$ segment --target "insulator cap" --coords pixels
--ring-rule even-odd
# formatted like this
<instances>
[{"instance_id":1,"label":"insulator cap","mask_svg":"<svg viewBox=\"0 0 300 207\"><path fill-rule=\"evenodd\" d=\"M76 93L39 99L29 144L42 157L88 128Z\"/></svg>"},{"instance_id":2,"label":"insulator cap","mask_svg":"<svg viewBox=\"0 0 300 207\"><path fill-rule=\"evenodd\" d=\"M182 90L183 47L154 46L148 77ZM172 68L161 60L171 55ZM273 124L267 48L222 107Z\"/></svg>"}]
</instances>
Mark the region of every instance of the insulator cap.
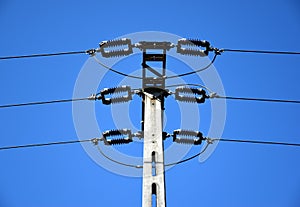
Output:
<instances>
[{"instance_id":1,"label":"insulator cap","mask_svg":"<svg viewBox=\"0 0 300 207\"><path fill-rule=\"evenodd\" d=\"M103 142L104 140L105 145L115 145L126 144L132 142L132 135L131 130L127 129L120 129L116 130L112 130L106 131L102 133L103 137ZM128 137L119 138L115 138L115 139L112 137L121 136L123 135L125 135Z\"/></svg>"},{"instance_id":2,"label":"insulator cap","mask_svg":"<svg viewBox=\"0 0 300 207\"><path fill-rule=\"evenodd\" d=\"M102 103L106 105L112 104L114 103L118 103L127 102L131 100L132 100L132 96L131 87L129 86L119 86L121 87L107 88L103 89L101 92ZM113 95L120 94L122 93L127 93L122 96L118 95L117 96L113 96ZM107 97L107 95L112 95L112 97Z\"/></svg>"},{"instance_id":3,"label":"insulator cap","mask_svg":"<svg viewBox=\"0 0 300 207\"><path fill-rule=\"evenodd\" d=\"M173 142L175 142L181 144L199 145L203 142L201 141L204 140L203 135L202 133L198 131L184 130L178 129L173 131Z\"/></svg>"},{"instance_id":4,"label":"insulator cap","mask_svg":"<svg viewBox=\"0 0 300 207\"><path fill-rule=\"evenodd\" d=\"M200 103L204 103L206 98L208 98L207 94L206 96L206 91L201 88L196 88L182 87L178 87L180 88L176 88L175 93L175 99L179 101L188 102Z\"/></svg>"},{"instance_id":5,"label":"insulator cap","mask_svg":"<svg viewBox=\"0 0 300 207\"><path fill-rule=\"evenodd\" d=\"M177 45L177 53L184 54L182 55L198 56L203 57L208 55L209 51L211 51L210 44L209 42L204 40L191 39L181 38L183 39L179 39ZM199 47L203 47L206 49L204 50L197 49L191 48L185 48L182 46Z\"/></svg>"},{"instance_id":6,"label":"insulator cap","mask_svg":"<svg viewBox=\"0 0 300 207\"><path fill-rule=\"evenodd\" d=\"M103 57L107 58L112 57L127 56L133 53L132 47L131 40L126 38L121 38L123 39L111 40L107 41L103 41L98 45L100 46L99 50L101 53ZM115 47L128 47L123 49L109 50L104 50L108 48L112 48Z\"/></svg>"}]
</instances>

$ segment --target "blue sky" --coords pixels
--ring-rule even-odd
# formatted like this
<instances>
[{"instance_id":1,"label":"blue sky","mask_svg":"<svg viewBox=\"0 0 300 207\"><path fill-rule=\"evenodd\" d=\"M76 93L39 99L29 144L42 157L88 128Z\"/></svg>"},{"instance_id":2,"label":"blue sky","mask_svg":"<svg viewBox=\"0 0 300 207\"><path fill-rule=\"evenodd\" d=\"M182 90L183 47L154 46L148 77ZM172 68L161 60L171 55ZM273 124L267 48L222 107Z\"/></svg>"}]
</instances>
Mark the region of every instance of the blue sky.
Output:
<instances>
[{"instance_id":1,"label":"blue sky","mask_svg":"<svg viewBox=\"0 0 300 207\"><path fill-rule=\"evenodd\" d=\"M160 31L175 34L179 36L205 39L218 48L300 51L300 4L296 0L252 1L153 1L145 3L140 1L30 1L1 0L0 5L0 23L1 27L0 56L80 50L84 50L97 47L100 41L114 38L130 33L145 31ZM294 147L272 146L234 143L219 143L211 157L203 163L199 163L197 159L177 166L166 172L166 197L168 206L256 206L295 207L300 205L300 169L298 160L300 149ZM105 170L91 159L80 144L1 151L0 156L1 169L0 173L0 206L13 207L24 206L141 206L142 190L142 180L118 175ZM299 56L228 53L220 55L214 65L222 81L226 94L232 96L290 99L300 100L298 85L300 61ZM0 105L5 104L71 98L78 75L88 56L84 55L12 60L0 61ZM223 134L223 138L265 140L300 143L299 121L300 105L292 104L227 101L227 111L226 122ZM0 146L7 146L78 139L73 122L71 103L3 109L0 110ZM99 102L96 106L97 118L99 122L105 122L109 109ZM119 149L125 151L131 149L141 153L142 144L132 144ZM177 122L170 119L168 123L169 128L176 127ZM175 102L166 113L178 110ZM207 131L207 122L199 126L201 131ZM108 73L108 82L118 76ZM139 110L131 116L135 119L141 114ZM190 82L196 80L192 77L186 77L185 81ZM190 153L198 152L200 148L194 147ZM200 110L210 109L206 106L199 106ZM123 72L132 72L129 68L124 68ZM139 107L139 100L135 99L134 104ZM115 126L107 124L107 128Z\"/></svg>"}]
</instances>

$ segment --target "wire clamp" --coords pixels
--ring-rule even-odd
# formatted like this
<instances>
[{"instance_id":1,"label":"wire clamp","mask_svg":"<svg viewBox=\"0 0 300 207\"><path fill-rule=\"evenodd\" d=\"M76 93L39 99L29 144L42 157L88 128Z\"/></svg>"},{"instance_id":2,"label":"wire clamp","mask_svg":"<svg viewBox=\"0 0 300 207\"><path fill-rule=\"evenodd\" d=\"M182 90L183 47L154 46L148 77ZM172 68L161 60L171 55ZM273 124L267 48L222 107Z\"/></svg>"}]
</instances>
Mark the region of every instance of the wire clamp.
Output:
<instances>
[{"instance_id":1,"label":"wire clamp","mask_svg":"<svg viewBox=\"0 0 300 207\"><path fill-rule=\"evenodd\" d=\"M96 55L97 50L95 49L88 49L90 50L86 50L85 53L91 56L91 57Z\"/></svg>"},{"instance_id":2,"label":"wire clamp","mask_svg":"<svg viewBox=\"0 0 300 207\"><path fill-rule=\"evenodd\" d=\"M98 145L99 141L102 141L104 139L100 138L92 138L91 141L94 145Z\"/></svg>"},{"instance_id":3,"label":"wire clamp","mask_svg":"<svg viewBox=\"0 0 300 207\"><path fill-rule=\"evenodd\" d=\"M210 99L221 97L215 92L214 92L210 93L211 94L207 97L212 98Z\"/></svg>"},{"instance_id":4,"label":"wire clamp","mask_svg":"<svg viewBox=\"0 0 300 207\"><path fill-rule=\"evenodd\" d=\"M137 137L140 141L143 137L143 132L141 131L137 131L139 132L133 133L133 137Z\"/></svg>"},{"instance_id":5,"label":"wire clamp","mask_svg":"<svg viewBox=\"0 0 300 207\"><path fill-rule=\"evenodd\" d=\"M92 101L101 100L102 99L101 95L97 94L93 94L86 99L90 100L94 100Z\"/></svg>"},{"instance_id":6,"label":"wire clamp","mask_svg":"<svg viewBox=\"0 0 300 207\"><path fill-rule=\"evenodd\" d=\"M215 140L211 138L207 138L209 137L203 139L207 141L207 144L214 144L214 142Z\"/></svg>"},{"instance_id":7,"label":"wire clamp","mask_svg":"<svg viewBox=\"0 0 300 207\"><path fill-rule=\"evenodd\" d=\"M212 46L211 51L214 51L216 55L220 55L225 51L223 49L213 48Z\"/></svg>"}]
</instances>

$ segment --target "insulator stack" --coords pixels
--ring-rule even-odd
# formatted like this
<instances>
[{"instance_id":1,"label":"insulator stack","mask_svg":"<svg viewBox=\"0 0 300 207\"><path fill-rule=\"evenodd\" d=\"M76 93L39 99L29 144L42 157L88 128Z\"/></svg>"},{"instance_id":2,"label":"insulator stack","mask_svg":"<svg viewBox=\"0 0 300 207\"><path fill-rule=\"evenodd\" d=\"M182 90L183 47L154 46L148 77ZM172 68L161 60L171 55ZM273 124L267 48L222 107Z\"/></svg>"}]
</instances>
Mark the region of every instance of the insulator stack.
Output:
<instances>
[{"instance_id":1,"label":"insulator stack","mask_svg":"<svg viewBox=\"0 0 300 207\"><path fill-rule=\"evenodd\" d=\"M101 53L103 57L107 58L112 57L127 56L133 53L132 44L131 45L131 40L126 38L122 38L122 39L115 40L103 41L98 45L100 46L99 50ZM108 50L108 48L119 48L118 47L123 49L116 49Z\"/></svg>"},{"instance_id":2,"label":"insulator stack","mask_svg":"<svg viewBox=\"0 0 300 207\"><path fill-rule=\"evenodd\" d=\"M209 42L204 40L188 39L182 38L184 39L179 39L177 45L177 52L184 55L197 56L203 57L208 55L209 51L211 51L210 43ZM205 50L197 49L194 48L196 47L201 47L205 48ZM191 48L186 48L182 46L187 46Z\"/></svg>"},{"instance_id":3,"label":"insulator stack","mask_svg":"<svg viewBox=\"0 0 300 207\"><path fill-rule=\"evenodd\" d=\"M114 145L127 144L131 142L132 142L132 135L131 130L127 129L120 129L116 130L111 130L103 132L103 138L105 145ZM125 136L127 137L123 137L119 138L121 136ZM119 137L118 138L114 138L117 137Z\"/></svg>"},{"instance_id":4,"label":"insulator stack","mask_svg":"<svg viewBox=\"0 0 300 207\"><path fill-rule=\"evenodd\" d=\"M106 105L117 103L127 102L131 100L132 100L132 96L131 87L129 86L120 86L122 87L106 88L101 91L101 93L102 103ZM112 95L109 97L107 97L107 95Z\"/></svg>"},{"instance_id":5,"label":"insulator stack","mask_svg":"<svg viewBox=\"0 0 300 207\"><path fill-rule=\"evenodd\" d=\"M173 131L173 142L175 142L181 144L199 145L203 142L201 141L204 140L203 135L201 132L197 131L184 130L178 129Z\"/></svg>"},{"instance_id":6,"label":"insulator stack","mask_svg":"<svg viewBox=\"0 0 300 207\"><path fill-rule=\"evenodd\" d=\"M206 91L201 88L196 88L182 87L178 87L180 88L176 88L175 93L175 99L179 101L188 102L204 103L206 98L208 98L207 94L206 96Z\"/></svg>"},{"instance_id":7,"label":"insulator stack","mask_svg":"<svg viewBox=\"0 0 300 207\"><path fill-rule=\"evenodd\" d=\"M192 39L188 39L188 41L189 41L195 45L199 47L204 47L205 49L204 53L205 53L207 56L210 51L214 51L216 48L211 47L210 42L209 42L205 40Z\"/></svg>"}]
</instances>

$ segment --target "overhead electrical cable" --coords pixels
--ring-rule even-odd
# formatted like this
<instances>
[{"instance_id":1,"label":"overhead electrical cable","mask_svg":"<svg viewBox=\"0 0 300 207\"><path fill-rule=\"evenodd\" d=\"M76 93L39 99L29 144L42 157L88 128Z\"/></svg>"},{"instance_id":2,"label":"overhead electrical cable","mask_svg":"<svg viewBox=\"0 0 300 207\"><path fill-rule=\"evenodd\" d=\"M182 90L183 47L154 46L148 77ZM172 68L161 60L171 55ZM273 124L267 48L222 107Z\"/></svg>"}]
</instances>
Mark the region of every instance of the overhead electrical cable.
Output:
<instances>
[{"instance_id":1,"label":"overhead electrical cable","mask_svg":"<svg viewBox=\"0 0 300 207\"><path fill-rule=\"evenodd\" d=\"M300 52L288 51L276 51L260 50L253 50L237 49L220 49L220 51L225 52L232 52L245 53L249 53L266 54L273 54L290 55L300 55Z\"/></svg>"},{"instance_id":2,"label":"overhead electrical cable","mask_svg":"<svg viewBox=\"0 0 300 207\"><path fill-rule=\"evenodd\" d=\"M200 84L189 84L184 83L180 84L177 84L167 85L166 88L170 88L180 86L193 86L200 87L205 89L212 94L207 98L215 99L213 98L226 99L234 100L249 101L253 101L266 102L270 102L287 103L293 103L300 104L300 100L295 100L281 99L277 99L259 98L239 97L227 96L223 96L219 95L212 90L205 86Z\"/></svg>"},{"instance_id":3,"label":"overhead electrical cable","mask_svg":"<svg viewBox=\"0 0 300 207\"><path fill-rule=\"evenodd\" d=\"M34 144L20 145L12 146L0 147L0 150L5 150L21 148L31 148L44 146L57 145L63 145L76 143L87 142L91 141L89 142L95 143L94 139L100 140L102 140L98 138L94 138L90 139L80 140L75 140L56 142L42 143ZM205 138L206 140L211 141L220 141L229 142L246 143L261 144L276 145L289 146L293 146L300 147L300 143L279 142L268 141L252 140L233 139L221 138L220 138Z\"/></svg>"},{"instance_id":4,"label":"overhead electrical cable","mask_svg":"<svg viewBox=\"0 0 300 207\"><path fill-rule=\"evenodd\" d=\"M85 54L89 54L91 55L95 53L97 51L94 49L88 49L90 50L74 51L60 52L54 53L50 53L32 54L28 55L8 56L4 56L0 57L0 60L14 59L29 58L42 57L57 56L66 55ZM267 54L274 54L293 55L300 55L300 52L294 51L281 51L261 50L254 50L240 49L236 49L224 48L217 51L222 52L231 52L248 53Z\"/></svg>"},{"instance_id":5,"label":"overhead electrical cable","mask_svg":"<svg viewBox=\"0 0 300 207\"><path fill-rule=\"evenodd\" d=\"M0 109L3 108L8 108L26 106L39 105L43 105L57 103L71 102L89 100L97 100L100 98L96 95L100 95L98 94L88 97L84 98L66 99L58 100L44 101L34 102L22 103L14 104L0 105ZM300 100L296 100L276 99L256 98L237 97L227 96L221 96L214 93L210 94L209 98L214 99L214 98L225 99L237 100L246 101L253 101L283 103L291 103L300 104ZM167 85L166 88L170 88L178 86L194 86L201 87L208 90L209 92L213 91L212 90L200 84L175 84L171 85Z\"/></svg>"},{"instance_id":6,"label":"overhead electrical cable","mask_svg":"<svg viewBox=\"0 0 300 207\"><path fill-rule=\"evenodd\" d=\"M0 57L0 60L14 59L29 58L44 57L55 56L68 55L83 54L87 54L89 50L87 51L74 51L64 52L52 53L36 54L25 55L13 56L6 56Z\"/></svg>"},{"instance_id":7,"label":"overhead electrical cable","mask_svg":"<svg viewBox=\"0 0 300 207\"><path fill-rule=\"evenodd\" d=\"M115 69L112 69L114 68L108 66L103 63L95 56L93 56L94 60L100 65L108 70L120 75L127 77L128 77L136 79L142 79L142 77L130 75L119 71Z\"/></svg>"},{"instance_id":8,"label":"overhead electrical cable","mask_svg":"<svg viewBox=\"0 0 300 207\"><path fill-rule=\"evenodd\" d=\"M294 100L278 99L274 99L258 98L254 98L240 97L224 96L216 95L214 95L209 98L229 99L234 100L251 101L269 102L273 102L286 103L293 103L300 104L300 101L298 100Z\"/></svg>"},{"instance_id":9,"label":"overhead electrical cable","mask_svg":"<svg viewBox=\"0 0 300 207\"><path fill-rule=\"evenodd\" d=\"M246 143L258 144L273 145L290 146L300 147L300 143L295 143L279 142L268 141L252 140L246 140L234 139L218 138L206 138L209 139L213 141L218 141L229 142Z\"/></svg>"},{"instance_id":10,"label":"overhead electrical cable","mask_svg":"<svg viewBox=\"0 0 300 207\"><path fill-rule=\"evenodd\" d=\"M14 104L0 105L0 108L8 108L24 106L41 105L51 104L56 103L60 103L71 102L87 100L92 100L91 97L86 97L88 98L80 98L70 99L54 100L48 101L32 102L24 103Z\"/></svg>"},{"instance_id":11,"label":"overhead electrical cable","mask_svg":"<svg viewBox=\"0 0 300 207\"><path fill-rule=\"evenodd\" d=\"M110 157L103 152L98 144L98 142L102 140L101 138L94 138L90 139L78 140L73 140L56 142L42 143L34 144L20 145L12 146L0 147L0 151L5 150L17 149L24 148L31 148L47 146L56 145L64 145L77 143L90 142L94 144L97 148L101 155L107 159L117 164L129 167L140 169L144 167L142 165L138 165L130 164L119 161L116 160ZM204 138L207 142L206 146L198 153L192 156L182 160L176 162L170 163L163 165L166 167L175 165L183 163L193 159L199 156L205 152L210 144L213 144L214 141L232 142L241 143L261 144L268 145L272 145L291 146L300 147L300 143L275 142L271 141L249 140L232 139L220 138Z\"/></svg>"},{"instance_id":12,"label":"overhead electrical cable","mask_svg":"<svg viewBox=\"0 0 300 207\"><path fill-rule=\"evenodd\" d=\"M12 149L27 148L32 148L45 146L56 145L61 145L72 144L76 143L89 142L93 140L94 139L86 139L84 140L78 140L62 141L54 142L44 143L32 144L22 145L10 146L4 147L0 147L0 150L8 150Z\"/></svg>"}]
</instances>

